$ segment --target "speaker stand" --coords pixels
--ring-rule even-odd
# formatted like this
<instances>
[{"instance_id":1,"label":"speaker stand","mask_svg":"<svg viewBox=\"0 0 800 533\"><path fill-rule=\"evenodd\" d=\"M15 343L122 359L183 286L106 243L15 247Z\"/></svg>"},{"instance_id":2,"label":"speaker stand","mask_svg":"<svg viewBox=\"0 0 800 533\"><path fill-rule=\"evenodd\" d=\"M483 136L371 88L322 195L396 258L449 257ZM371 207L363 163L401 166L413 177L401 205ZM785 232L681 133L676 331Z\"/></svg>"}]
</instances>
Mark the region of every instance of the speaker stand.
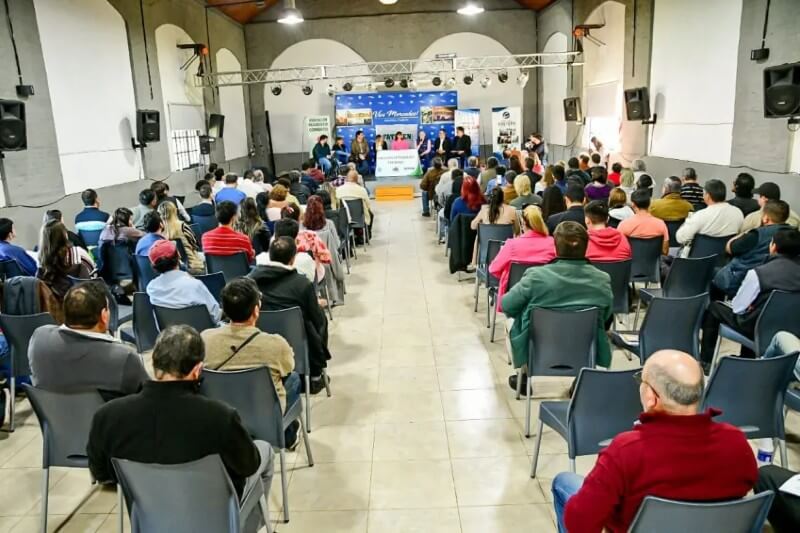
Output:
<instances>
[{"instance_id":1,"label":"speaker stand","mask_svg":"<svg viewBox=\"0 0 800 533\"><path fill-rule=\"evenodd\" d=\"M9 199L8 176L7 176L4 165L5 154L0 150L0 176L2 179L2 184L3 198L2 207L8 206L10 202Z\"/></svg>"}]
</instances>

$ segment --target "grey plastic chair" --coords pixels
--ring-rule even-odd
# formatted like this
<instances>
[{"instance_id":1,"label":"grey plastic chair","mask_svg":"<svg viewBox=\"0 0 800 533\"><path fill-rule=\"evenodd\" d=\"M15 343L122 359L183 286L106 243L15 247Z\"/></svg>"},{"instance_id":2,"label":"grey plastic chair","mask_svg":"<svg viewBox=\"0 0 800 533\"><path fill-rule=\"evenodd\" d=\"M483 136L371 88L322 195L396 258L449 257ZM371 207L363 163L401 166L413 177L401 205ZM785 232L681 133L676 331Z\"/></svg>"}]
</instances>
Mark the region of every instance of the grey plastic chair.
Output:
<instances>
[{"instance_id":1,"label":"grey plastic chair","mask_svg":"<svg viewBox=\"0 0 800 533\"><path fill-rule=\"evenodd\" d=\"M695 258L711 256L716 256L716 266L723 266L727 259L725 249L727 243L734 235L715 237L702 234L696 234L692 240L688 258Z\"/></svg>"},{"instance_id":2,"label":"grey plastic chair","mask_svg":"<svg viewBox=\"0 0 800 533\"><path fill-rule=\"evenodd\" d=\"M509 275L506 289L506 293L521 280L525 272L530 268L536 266L542 266L538 263L524 263L512 262L509 268ZM491 333L490 342L494 342L497 316L497 302L493 301L493 307L492 328ZM508 355L508 364L512 364L510 353ZM499 287L499 280L498 282L498 289Z\"/></svg>"},{"instance_id":3,"label":"grey plastic chair","mask_svg":"<svg viewBox=\"0 0 800 533\"><path fill-rule=\"evenodd\" d=\"M665 221L665 225L667 226L669 237L669 247L672 248L676 247L680 247L680 243L677 240L676 236L678 229L682 226L686 219L675 221Z\"/></svg>"},{"instance_id":4,"label":"grey plastic chair","mask_svg":"<svg viewBox=\"0 0 800 533\"><path fill-rule=\"evenodd\" d=\"M595 366L597 329L599 317L599 309L595 307L579 310L534 308L531 312L531 326L529 330L529 343L527 367L525 436L530 437L531 398L533 385L532 380L533 376L548 376L577 377L583 367L593 368ZM522 383L520 367L517 380L517 399L520 395Z\"/></svg>"},{"instance_id":5,"label":"grey plastic chair","mask_svg":"<svg viewBox=\"0 0 800 533\"><path fill-rule=\"evenodd\" d=\"M668 297L672 298L693 296L707 292L714 274L716 256L711 256L692 258L675 258L664 282L662 288L644 288L639 290L640 301L637 305L636 315L633 328L636 329L640 303L648 303L655 297Z\"/></svg>"},{"instance_id":6,"label":"grey plastic chair","mask_svg":"<svg viewBox=\"0 0 800 533\"><path fill-rule=\"evenodd\" d=\"M301 425L301 432L305 447L309 466L313 467L314 461L307 433L302 425L303 405L301 397L288 408L285 414L281 413L280 405L269 368L262 367L233 371L222 371L204 370L201 390L204 395L227 404L238 412L245 427L254 439L266 441L279 451L281 467L281 474L284 515L284 522L289 522L288 494L288 472L286 466L286 452L285 431L296 419Z\"/></svg>"},{"instance_id":7,"label":"grey plastic chair","mask_svg":"<svg viewBox=\"0 0 800 533\"><path fill-rule=\"evenodd\" d=\"M2 279L8 279L14 277L21 276L25 275L16 260L12 259L0 260L0 274L2 277Z\"/></svg>"},{"instance_id":8,"label":"grey plastic chair","mask_svg":"<svg viewBox=\"0 0 800 533\"><path fill-rule=\"evenodd\" d=\"M662 254L663 241L663 237L657 237L645 239L630 237L628 238L632 253L631 272L630 282L658 283L660 280L660 258Z\"/></svg>"},{"instance_id":9,"label":"grey plastic chair","mask_svg":"<svg viewBox=\"0 0 800 533\"><path fill-rule=\"evenodd\" d=\"M48 313L41 313L29 315L11 315L0 313L0 325L10 348L9 383L9 432L13 432L15 428L15 415L16 377L30 376L31 372L28 357L28 350L30 339L36 329L44 325L55 325L57 321Z\"/></svg>"},{"instance_id":10,"label":"grey plastic chair","mask_svg":"<svg viewBox=\"0 0 800 533\"><path fill-rule=\"evenodd\" d=\"M338 209L339 229L339 233L347 236L342 240L344 244L344 251L348 274L350 273L350 255L352 251L354 259L357 259L357 250L354 241L354 237L352 229L349 224L348 211L343 201Z\"/></svg>"},{"instance_id":11,"label":"grey plastic chair","mask_svg":"<svg viewBox=\"0 0 800 533\"><path fill-rule=\"evenodd\" d=\"M206 306L201 304L180 308L170 308L159 306L152 306L154 310L156 321L159 331L162 331L168 327L174 325L189 325L199 332L215 328L216 325L210 315Z\"/></svg>"},{"instance_id":12,"label":"grey plastic chair","mask_svg":"<svg viewBox=\"0 0 800 533\"><path fill-rule=\"evenodd\" d=\"M137 349L140 354L153 349L158 335L158 329L153 308L146 293L138 292L133 295L133 332Z\"/></svg>"},{"instance_id":13,"label":"grey plastic chair","mask_svg":"<svg viewBox=\"0 0 800 533\"><path fill-rule=\"evenodd\" d=\"M232 255L224 256L205 254L205 259L207 267L207 272L222 272L227 282L239 277L243 277L248 275L250 271L250 266L245 252L238 252Z\"/></svg>"},{"instance_id":14,"label":"grey plastic chair","mask_svg":"<svg viewBox=\"0 0 800 533\"><path fill-rule=\"evenodd\" d=\"M644 499L629 530L630 533L670 533L679 532L728 533L759 533L762 529L774 496L773 491L767 491L741 499L723 502L705 503L682 502L649 496Z\"/></svg>"},{"instance_id":15,"label":"grey plastic chair","mask_svg":"<svg viewBox=\"0 0 800 533\"><path fill-rule=\"evenodd\" d=\"M610 336L612 343L616 346L639 356L642 364L655 352L665 349L673 349L685 352L699 360L700 350L699 337L704 313L708 303L708 292L696 296L681 298L669 298L657 297L653 299L647 311L641 328L638 333L638 342L629 342L616 332L612 332Z\"/></svg>"},{"instance_id":16,"label":"grey plastic chair","mask_svg":"<svg viewBox=\"0 0 800 533\"><path fill-rule=\"evenodd\" d=\"M565 401L543 401L540 405L537 436L532 459L531 477L535 478L543 430L545 423L568 442L568 454L571 472L575 472L575 457L598 453L615 436L632 428L642 410L638 385L633 377L637 370L611 371L583 368L579 374L572 399Z\"/></svg>"},{"instance_id":17,"label":"grey plastic chair","mask_svg":"<svg viewBox=\"0 0 800 533\"><path fill-rule=\"evenodd\" d=\"M112 462L129 510L132 533L168 532L173 533L237 533L257 501L265 521L269 524L269 515L263 485L257 482L253 490L243 497L244 501L241 505L221 458L217 455L210 455L196 461L176 465L148 464L115 458Z\"/></svg>"},{"instance_id":18,"label":"grey plastic chair","mask_svg":"<svg viewBox=\"0 0 800 533\"><path fill-rule=\"evenodd\" d=\"M132 264L131 257L132 250L129 243L125 242L120 242L115 244L110 242L103 245L102 249L104 256L104 269L106 280L110 283L114 284L122 280L131 280L135 279L134 269Z\"/></svg>"},{"instance_id":19,"label":"grey plastic chair","mask_svg":"<svg viewBox=\"0 0 800 533\"><path fill-rule=\"evenodd\" d=\"M354 239L354 230L359 229L363 230L363 241L364 251L366 251L366 247L369 242L369 230L366 221L366 217L363 203L361 199L343 199L342 201L349 215L349 227Z\"/></svg>"},{"instance_id":20,"label":"grey plastic chair","mask_svg":"<svg viewBox=\"0 0 800 533\"><path fill-rule=\"evenodd\" d=\"M630 301L629 284L632 260L624 260L626 261L602 262L592 262L593 266L609 275L611 279L611 285L613 296L613 308L612 310L614 314L628 314L630 309Z\"/></svg>"},{"instance_id":21,"label":"grey plastic chair","mask_svg":"<svg viewBox=\"0 0 800 533\"><path fill-rule=\"evenodd\" d=\"M41 502L41 531L47 531L48 509L49 476L51 467L88 468L88 459L86 449L92 420L95 413L105 402L97 391L91 391L68 393L60 393L48 391L25 384L24 386L33 410L37 417L42 433L43 444Z\"/></svg>"},{"instance_id":22,"label":"grey plastic chair","mask_svg":"<svg viewBox=\"0 0 800 533\"><path fill-rule=\"evenodd\" d=\"M716 347L714 361L718 359L721 338L729 339L746 347L756 353L757 357L761 357L777 331L787 331L800 337L800 322L796 315L800 302L800 293L791 293L783 291L773 291L764 305L756 321L754 338L750 339L732 328L724 324L720 325L719 338Z\"/></svg>"},{"instance_id":23,"label":"grey plastic chair","mask_svg":"<svg viewBox=\"0 0 800 533\"><path fill-rule=\"evenodd\" d=\"M216 272L203 275L196 275L194 277L202 282L206 287L214 298L219 302L221 302L221 292L225 285L225 278L223 272Z\"/></svg>"},{"instance_id":24,"label":"grey plastic chair","mask_svg":"<svg viewBox=\"0 0 800 533\"><path fill-rule=\"evenodd\" d=\"M711 407L721 409L722 413L716 420L729 423L739 427L747 434L748 439L765 438L778 439L781 453L781 466L788 468L786 448L783 410L787 388L793 377L793 370L798 357L798 352L782 356L764 359L747 359L736 357L723 357L713 372L708 382L702 404L702 410Z\"/></svg>"},{"instance_id":25,"label":"grey plastic chair","mask_svg":"<svg viewBox=\"0 0 800 533\"><path fill-rule=\"evenodd\" d=\"M787 390L785 400L785 406L789 409L800 412L800 389L789 387Z\"/></svg>"},{"instance_id":26,"label":"grey plastic chair","mask_svg":"<svg viewBox=\"0 0 800 533\"><path fill-rule=\"evenodd\" d=\"M513 225L509 224L479 224L477 232L477 257L475 277L474 312L477 312L480 286L488 283L488 267L501 248L495 244L491 246L491 250L495 254L490 256L490 244L494 241L500 242L500 246L508 239L513 237ZM487 307L487 328L489 325L489 312Z\"/></svg>"},{"instance_id":27,"label":"grey plastic chair","mask_svg":"<svg viewBox=\"0 0 800 533\"><path fill-rule=\"evenodd\" d=\"M136 270L137 287L140 292L146 292L146 288L149 283L159 275L153 268L148 256L134 255L134 262Z\"/></svg>"}]
</instances>

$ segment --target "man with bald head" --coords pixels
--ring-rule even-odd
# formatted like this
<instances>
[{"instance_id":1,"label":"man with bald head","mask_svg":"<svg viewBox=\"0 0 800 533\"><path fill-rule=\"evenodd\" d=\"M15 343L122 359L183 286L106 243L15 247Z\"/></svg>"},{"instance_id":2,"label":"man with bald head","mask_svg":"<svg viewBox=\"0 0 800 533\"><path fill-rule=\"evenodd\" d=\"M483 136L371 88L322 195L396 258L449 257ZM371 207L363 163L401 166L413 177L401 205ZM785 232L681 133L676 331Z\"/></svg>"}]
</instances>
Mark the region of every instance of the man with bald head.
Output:
<instances>
[{"instance_id":1,"label":"man with bald head","mask_svg":"<svg viewBox=\"0 0 800 533\"><path fill-rule=\"evenodd\" d=\"M372 214L370 210L369 193L367 189L359 184L359 176L357 171L351 169L346 176L346 182L336 189L336 196L340 201L357 199L362 201L364 208L366 223L371 227L371 223Z\"/></svg>"},{"instance_id":2,"label":"man with bald head","mask_svg":"<svg viewBox=\"0 0 800 533\"><path fill-rule=\"evenodd\" d=\"M652 496L683 501L724 501L743 497L753 488L758 476L755 458L744 434L735 426L711 420L720 412L711 408L702 413L698 411L704 388L704 374L698 362L688 354L673 350L662 350L649 357L642 370L635 375L644 412L631 430L616 436L607 448L600 452L597 463L585 479L573 473L561 473L556 476L552 487L559 531L573 533L606 531L615 532L627 531L644 497Z\"/></svg>"}]
</instances>

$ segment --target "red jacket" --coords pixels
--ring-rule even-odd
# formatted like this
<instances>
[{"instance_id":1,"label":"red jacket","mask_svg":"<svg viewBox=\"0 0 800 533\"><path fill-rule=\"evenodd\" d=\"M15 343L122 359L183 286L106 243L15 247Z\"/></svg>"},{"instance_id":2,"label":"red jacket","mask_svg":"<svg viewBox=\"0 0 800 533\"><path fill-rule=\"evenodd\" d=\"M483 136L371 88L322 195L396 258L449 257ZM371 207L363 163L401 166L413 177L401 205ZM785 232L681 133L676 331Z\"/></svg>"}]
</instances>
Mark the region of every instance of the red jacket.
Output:
<instances>
[{"instance_id":1,"label":"red jacket","mask_svg":"<svg viewBox=\"0 0 800 533\"><path fill-rule=\"evenodd\" d=\"M254 262L255 254L250 238L243 234L235 231L229 227L221 226L203 234L202 239L203 252L208 255L226 256L233 255L239 252L245 252L250 263Z\"/></svg>"},{"instance_id":2,"label":"red jacket","mask_svg":"<svg viewBox=\"0 0 800 533\"><path fill-rule=\"evenodd\" d=\"M564 517L567 530L571 533L600 533L604 527L613 532L627 531L644 497L653 496L684 501L716 501L742 498L755 485L758 475L754 454L743 433L732 425L711 421L720 411L710 409L704 413L692 416L677 416L660 413L643 413L633 430L618 435L605 450L600 452L597 463L586 478L582 487L567 503Z\"/></svg>"},{"instance_id":3,"label":"red jacket","mask_svg":"<svg viewBox=\"0 0 800 533\"><path fill-rule=\"evenodd\" d=\"M599 230L593 229L588 229L589 240L586 254L586 258L590 261L619 261L626 260L631 258L631 251L629 243L626 237L616 229L608 227Z\"/></svg>"}]
</instances>

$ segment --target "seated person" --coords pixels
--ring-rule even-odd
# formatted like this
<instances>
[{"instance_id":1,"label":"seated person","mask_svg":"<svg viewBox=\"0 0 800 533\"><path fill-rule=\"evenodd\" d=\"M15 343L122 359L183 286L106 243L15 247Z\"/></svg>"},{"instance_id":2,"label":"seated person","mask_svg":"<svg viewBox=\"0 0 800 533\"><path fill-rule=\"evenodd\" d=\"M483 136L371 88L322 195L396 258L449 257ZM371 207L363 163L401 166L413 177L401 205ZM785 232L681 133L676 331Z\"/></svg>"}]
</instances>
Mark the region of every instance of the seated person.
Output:
<instances>
[{"instance_id":1,"label":"seated person","mask_svg":"<svg viewBox=\"0 0 800 533\"><path fill-rule=\"evenodd\" d=\"M144 221L145 214L152 212L156 208L157 202L156 193L150 188L142 190L139 194L139 205L135 206L132 211L132 223L135 228L143 231L145 230Z\"/></svg>"},{"instance_id":2,"label":"seated person","mask_svg":"<svg viewBox=\"0 0 800 533\"><path fill-rule=\"evenodd\" d=\"M297 252L295 259L294 266L296 270L313 283L316 275L316 267L315 260L306 252ZM275 229L273 238L284 237L288 237L294 239L296 244L299 231L299 224L294 220L290 218L284 218L275 223ZM256 258L256 265L266 265L270 264L269 250L259 254Z\"/></svg>"},{"instance_id":3,"label":"seated person","mask_svg":"<svg viewBox=\"0 0 800 533\"><path fill-rule=\"evenodd\" d=\"M207 184L203 184L198 189L198 193L200 197L200 201L190 209L192 216L208 217L215 216L215 205L212 196L212 188Z\"/></svg>"},{"instance_id":4,"label":"seated person","mask_svg":"<svg viewBox=\"0 0 800 533\"><path fill-rule=\"evenodd\" d=\"M450 211L450 223L460 214L471 215L477 215L485 201L483 194L481 193L480 186L477 179L468 175L463 177L461 189L459 197L454 199Z\"/></svg>"},{"instance_id":5,"label":"seated person","mask_svg":"<svg viewBox=\"0 0 800 533\"><path fill-rule=\"evenodd\" d=\"M527 175L523 174L514 178L514 188L516 192L516 197L508 203L517 210L521 210L526 205L541 205L542 199L538 194L534 194L531 188L531 180Z\"/></svg>"},{"instance_id":6,"label":"seated person","mask_svg":"<svg viewBox=\"0 0 800 533\"><path fill-rule=\"evenodd\" d=\"M753 192L758 195L757 201L759 209L747 215L745 218L740 231L745 233L760 226L762 218L761 210L768 200L781 200L781 189L777 184L770 182L766 182ZM800 227L800 216L794 210L790 210L790 214L786 223L796 228Z\"/></svg>"},{"instance_id":7,"label":"seated person","mask_svg":"<svg viewBox=\"0 0 800 533\"><path fill-rule=\"evenodd\" d=\"M585 222L587 227L589 240L586 257L591 262L605 262L622 261L631 259L631 249L626 236L616 229L608 227L608 209L604 200L594 200L585 205Z\"/></svg>"},{"instance_id":8,"label":"seated person","mask_svg":"<svg viewBox=\"0 0 800 533\"><path fill-rule=\"evenodd\" d=\"M68 239L73 247L81 249L80 253L91 262L93 261L88 253L88 248L82 237L76 233L68 229L67 229ZM63 223L63 214L61 210L56 209L46 210L44 217L44 224L52 220L56 220Z\"/></svg>"},{"instance_id":9,"label":"seated person","mask_svg":"<svg viewBox=\"0 0 800 533\"><path fill-rule=\"evenodd\" d=\"M585 194L588 200L602 200L607 202L610 194L614 187L612 184L608 183L606 169L601 166L593 166L590 171L592 179L592 182L585 186Z\"/></svg>"},{"instance_id":10,"label":"seated person","mask_svg":"<svg viewBox=\"0 0 800 533\"><path fill-rule=\"evenodd\" d=\"M136 243L135 254L141 256L148 256L150 248L158 241L164 240L163 233L164 229L164 225L160 215L157 211L151 211L145 215L144 222L145 235L140 238Z\"/></svg>"},{"instance_id":11,"label":"seated person","mask_svg":"<svg viewBox=\"0 0 800 533\"><path fill-rule=\"evenodd\" d=\"M28 357L30 362L32 383L36 387L55 392L79 392L97 388L106 399L138 392L149 377L135 348L118 340L108 332L110 317L106 292L102 281L87 281L74 286L68 291L64 299L64 326L47 325L37 328L30 339Z\"/></svg>"},{"instance_id":12,"label":"seated person","mask_svg":"<svg viewBox=\"0 0 800 533\"><path fill-rule=\"evenodd\" d=\"M312 194L310 188L301 181L301 172L294 170L289 172L290 187L288 192L295 197L299 205L305 205L308 199Z\"/></svg>"},{"instance_id":13,"label":"seated person","mask_svg":"<svg viewBox=\"0 0 800 533\"><path fill-rule=\"evenodd\" d=\"M99 409L94 416L86 448L90 472L99 483L116 483L117 479L111 459L116 458L144 463L179 464L198 460L213 454L219 455L239 497L244 500L258 482L262 482L267 502L273 474L274 453L270 444L252 440L235 409L199 393L199 382L205 357L204 344L199 334L189 325L169 326L159 334L153 353L154 381L145 382L142 392L111 401Z\"/></svg>"},{"instance_id":14,"label":"seated person","mask_svg":"<svg viewBox=\"0 0 800 533\"><path fill-rule=\"evenodd\" d=\"M308 342L311 383L311 393L316 394L325 387L322 372L331 356L328 347L328 323L311 282L294 269L294 262L297 249L294 239L285 236L275 238L271 244L269 254L270 262L265 265L260 265L248 276L256 281L262 296L262 310L281 310L293 307L299 307L303 315Z\"/></svg>"},{"instance_id":15,"label":"seated person","mask_svg":"<svg viewBox=\"0 0 800 533\"><path fill-rule=\"evenodd\" d=\"M662 195L660 199L653 200L650 206L650 213L655 217L665 221L682 221L686 219L689 213L693 212L694 208L692 204L681 197L681 179L675 176L671 176L666 179L663 186Z\"/></svg>"},{"instance_id":16,"label":"seated person","mask_svg":"<svg viewBox=\"0 0 800 533\"><path fill-rule=\"evenodd\" d=\"M173 309L180 309L195 305L205 305L213 322L219 322L221 318L221 311L219 305L204 283L180 269L180 258L176 245L173 241L161 240L152 246L148 255L154 271L160 274L147 284L146 291L152 305Z\"/></svg>"},{"instance_id":17,"label":"seated person","mask_svg":"<svg viewBox=\"0 0 800 533\"><path fill-rule=\"evenodd\" d=\"M100 205L98 196L95 190L91 189L87 189L81 193L81 197L84 207L75 217L75 225L76 231L100 231L106 225L110 218L109 214L99 209Z\"/></svg>"},{"instance_id":18,"label":"seated person","mask_svg":"<svg viewBox=\"0 0 800 533\"><path fill-rule=\"evenodd\" d=\"M512 201L517 198L517 193L514 184L518 174L515 170L510 170L505 173L504 177L505 185L501 187L504 194L504 198L507 204Z\"/></svg>"},{"instance_id":19,"label":"seated person","mask_svg":"<svg viewBox=\"0 0 800 533\"><path fill-rule=\"evenodd\" d=\"M742 283L730 304L718 301L711 302L705 314L701 346L701 360L705 371L709 371L715 350L720 324L725 324L749 338L754 338L756 321L771 292L775 290L790 292L800 292L800 231L794 229L780 228L772 237L769 247L769 257L765 263L747 271ZM749 350L742 346L741 355L751 357L755 355Z\"/></svg>"},{"instance_id":20,"label":"seated person","mask_svg":"<svg viewBox=\"0 0 800 533\"><path fill-rule=\"evenodd\" d=\"M218 204L227 201L231 202L237 206L247 197L246 193L241 191L238 187L238 176L233 173L228 173L225 177L225 186L214 195L214 201Z\"/></svg>"},{"instance_id":21,"label":"seated person","mask_svg":"<svg viewBox=\"0 0 800 533\"><path fill-rule=\"evenodd\" d=\"M222 256L228 256L242 252L246 254L248 262L252 263L255 258L255 252L249 237L234 230L238 215L238 205L227 200L216 204L216 215L219 226L214 229L203 234L202 239L202 248L205 255Z\"/></svg>"},{"instance_id":22,"label":"seated person","mask_svg":"<svg viewBox=\"0 0 800 533\"><path fill-rule=\"evenodd\" d=\"M535 307L556 309L597 307L599 311L597 330L596 355L597 365L609 368L611 360L611 353L606 332L606 324L611 325L613 297L609 275L592 266L585 258L589 238L586 228L572 221L566 221L559 224L554 235L557 259L544 266L528 269L522 278L502 299L502 307L506 316L514 320L509 335L514 367L519 368L528 363L528 349L531 309ZM517 387L517 375L509 377L509 384L515 391ZM523 372L523 384L528 379Z\"/></svg>"},{"instance_id":23,"label":"seated person","mask_svg":"<svg viewBox=\"0 0 800 533\"><path fill-rule=\"evenodd\" d=\"M750 213L760 210L760 206L757 200L753 199L753 191L755 187L755 182L753 176L747 173L739 173L733 185L734 197L727 202L740 209L746 218Z\"/></svg>"},{"instance_id":24,"label":"seated person","mask_svg":"<svg viewBox=\"0 0 800 533\"><path fill-rule=\"evenodd\" d=\"M436 198L435 190L441 177L445 172L441 158L436 157L431 161L431 166L424 175L419 186L421 192L422 210L422 216L426 217L430 216L430 201Z\"/></svg>"},{"instance_id":25,"label":"seated person","mask_svg":"<svg viewBox=\"0 0 800 533\"><path fill-rule=\"evenodd\" d=\"M585 217L584 210L585 196L584 187L576 183L568 183L564 197L565 197L567 209L562 212L550 215L546 221L550 234L554 234L556 228L562 221L574 221L585 228Z\"/></svg>"},{"instance_id":26,"label":"seated person","mask_svg":"<svg viewBox=\"0 0 800 533\"><path fill-rule=\"evenodd\" d=\"M489 203L483 205L477 215L472 221L470 225L473 230L477 230L480 224L509 224L513 226L513 233L515 236L519 234L519 224L517 216L516 209L504 202L505 195L503 189L499 187L495 187L488 195L488 199Z\"/></svg>"},{"instance_id":27,"label":"seated person","mask_svg":"<svg viewBox=\"0 0 800 533\"><path fill-rule=\"evenodd\" d=\"M317 234L313 231L300 227L300 219L301 209L295 204L283 208L282 213L282 219L290 219L297 222L299 229L295 240L298 252L306 252L313 258L318 282L323 279L325 275L325 269L324 265L330 265L332 261L332 256L331 252Z\"/></svg>"},{"instance_id":28,"label":"seated person","mask_svg":"<svg viewBox=\"0 0 800 533\"><path fill-rule=\"evenodd\" d=\"M618 221L618 223L631 217L634 215L632 208L627 205L627 193L621 188L616 186L610 193L608 201L609 213L609 217Z\"/></svg>"},{"instance_id":29,"label":"seated person","mask_svg":"<svg viewBox=\"0 0 800 533\"><path fill-rule=\"evenodd\" d=\"M759 469L757 482L754 489L755 494L771 490L775 495L768 514L768 519L771 529L775 533L792 533L800 530L800 497L780 490L781 486L798 473L781 467L767 464Z\"/></svg>"},{"instance_id":30,"label":"seated person","mask_svg":"<svg viewBox=\"0 0 800 533\"><path fill-rule=\"evenodd\" d=\"M634 216L628 218L619 223L617 228L621 233L627 237L646 239L658 237L662 237L663 241L662 250L663 255L669 253L669 232L665 223L662 219L654 217L649 211L651 203L651 196L647 190L637 189L631 195L631 201L633 206Z\"/></svg>"},{"instance_id":31,"label":"seated person","mask_svg":"<svg viewBox=\"0 0 800 533\"><path fill-rule=\"evenodd\" d=\"M649 357L637 378L640 383L640 397L644 412L631 430L617 435L606 449L600 452L597 462L586 478L570 472L559 473L553 481L552 489L559 531L568 531L572 533L610 531L615 532L627 531L646 495L674 500L702 502L732 500L745 497L758 479L755 458L745 436L740 429L726 423L714 422L712 418L720 412L711 408L703 413L697 413L704 389L703 374L696 360L688 354L673 350L661 350Z\"/></svg>"},{"instance_id":32,"label":"seated person","mask_svg":"<svg viewBox=\"0 0 800 533\"><path fill-rule=\"evenodd\" d=\"M39 252L39 268L35 275L46 284L58 302L62 303L67 292L73 284L72 278L86 279L90 277L93 265L83 260L75 247L69 242L66 228L62 223L56 220L52 220L45 224L42 233Z\"/></svg>"},{"instance_id":33,"label":"seated person","mask_svg":"<svg viewBox=\"0 0 800 533\"><path fill-rule=\"evenodd\" d=\"M711 179L704 184L704 201L707 207L696 212L683 223L676 233L676 240L683 246L682 257L688 257L691 242L696 235L700 234L712 237L719 237L730 236L738 234L742 226L744 218L741 210L725 201L726 193L726 186L721 180Z\"/></svg>"},{"instance_id":34,"label":"seated person","mask_svg":"<svg viewBox=\"0 0 800 533\"><path fill-rule=\"evenodd\" d=\"M347 173L346 182L336 189L336 196L340 202L347 200L361 200L363 204L366 224L371 227L372 223L372 215L369 198L369 193L366 188L358 183L359 174L354 170L351 170Z\"/></svg>"},{"instance_id":35,"label":"seated person","mask_svg":"<svg viewBox=\"0 0 800 533\"><path fill-rule=\"evenodd\" d=\"M265 366L269 368L274 386L283 412L299 398L300 380L297 374L293 372L295 365L293 350L284 338L279 335L265 333L256 326L261 308L261 295L255 282L249 278L237 278L226 284L221 293L222 306L226 316L230 319L230 323L218 328L205 330L201 333L206 349L206 367L215 370L234 370ZM299 424L296 420L286 431L286 442L288 449L295 449Z\"/></svg>"},{"instance_id":36,"label":"seated person","mask_svg":"<svg viewBox=\"0 0 800 533\"><path fill-rule=\"evenodd\" d=\"M11 243L17 237L14 228L14 222L8 218L0 218L0 260L15 260L24 276L35 276L38 268L36 260L23 248Z\"/></svg>"}]
</instances>

